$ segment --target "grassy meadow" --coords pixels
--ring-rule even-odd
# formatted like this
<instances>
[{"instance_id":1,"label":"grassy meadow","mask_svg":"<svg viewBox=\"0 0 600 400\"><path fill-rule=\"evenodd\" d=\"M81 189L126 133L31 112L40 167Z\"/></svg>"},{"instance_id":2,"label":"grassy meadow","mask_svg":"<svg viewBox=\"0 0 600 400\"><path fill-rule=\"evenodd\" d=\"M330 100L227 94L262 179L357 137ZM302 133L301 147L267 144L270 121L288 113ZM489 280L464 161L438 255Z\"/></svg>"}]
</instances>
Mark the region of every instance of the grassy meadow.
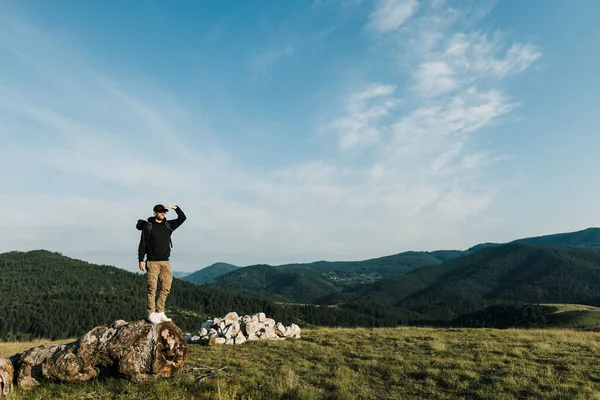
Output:
<instances>
[{"instance_id":1,"label":"grassy meadow","mask_svg":"<svg viewBox=\"0 0 600 400\"><path fill-rule=\"evenodd\" d=\"M303 330L302 339L279 342L248 342L239 346L211 346L191 345L184 372L174 378L139 384L113 378L74 384L47 384L27 391L17 390L8 399L57 399L66 398L91 399L339 399L600 399L600 333L561 329L530 330L512 329L442 329L404 327L369 329L324 328ZM0 343L0 356L8 356L42 342L30 343Z\"/></svg>"}]
</instances>

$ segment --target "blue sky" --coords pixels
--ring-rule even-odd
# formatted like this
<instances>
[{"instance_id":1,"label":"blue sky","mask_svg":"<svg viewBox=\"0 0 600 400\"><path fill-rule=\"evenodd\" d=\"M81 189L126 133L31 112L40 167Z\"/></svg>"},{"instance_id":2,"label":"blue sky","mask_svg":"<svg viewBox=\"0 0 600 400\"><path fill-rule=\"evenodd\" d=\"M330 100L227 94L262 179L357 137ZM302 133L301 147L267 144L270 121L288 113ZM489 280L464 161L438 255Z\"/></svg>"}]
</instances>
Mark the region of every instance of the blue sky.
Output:
<instances>
[{"instance_id":1,"label":"blue sky","mask_svg":"<svg viewBox=\"0 0 600 400\"><path fill-rule=\"evenodd\" d=\"M190 218L174 236L173 269L193 271L220 260L240 265L371 258L411 250L463 249L484 241L506 241L522 237L577 230L600 225L596 213L600 199L597 161L600 91L600 27L596 22L600 4L594 0L464 1L436 0L355 0L164 2L0 0L0 137L2 141L0 205L7 211L0 239L0 251L43 249L135 271L138 236L134 221L149 216L154 203L178 203Z\"/></svg>"}]
</instances>

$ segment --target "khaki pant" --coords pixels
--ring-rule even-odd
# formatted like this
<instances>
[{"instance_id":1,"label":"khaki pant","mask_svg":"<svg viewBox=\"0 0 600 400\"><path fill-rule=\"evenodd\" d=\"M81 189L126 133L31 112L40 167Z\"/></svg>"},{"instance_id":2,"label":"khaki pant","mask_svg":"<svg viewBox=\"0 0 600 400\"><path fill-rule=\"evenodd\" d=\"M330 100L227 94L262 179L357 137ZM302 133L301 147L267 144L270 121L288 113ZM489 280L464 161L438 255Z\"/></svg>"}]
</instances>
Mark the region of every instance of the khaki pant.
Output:
<instances>
[{"instance_id":1,"label":"khaki pant","mask_svg":"<svg viewBox=\"0 0 600 400\"><path fill-rule=\"evenodd\" d=\"M148 313L159 312L164 312L165 303L171 288L172 280L172 273L170 263L169 261L148 261L146 265L147 272L146 276L148 289L147 294L147 305ZM158 280L161 280L161 289L157 301L155 302Z\"/></svg>"}]
</instances>

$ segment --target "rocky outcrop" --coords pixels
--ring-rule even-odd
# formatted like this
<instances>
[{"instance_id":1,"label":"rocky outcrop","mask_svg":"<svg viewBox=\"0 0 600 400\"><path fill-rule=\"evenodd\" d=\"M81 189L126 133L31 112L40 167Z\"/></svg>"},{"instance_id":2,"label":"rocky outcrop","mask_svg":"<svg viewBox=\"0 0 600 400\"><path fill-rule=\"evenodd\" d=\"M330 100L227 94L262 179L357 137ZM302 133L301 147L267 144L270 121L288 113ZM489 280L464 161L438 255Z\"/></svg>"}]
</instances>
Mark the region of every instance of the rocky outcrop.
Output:
<instances>
[{"instance_id":1,"label":"rocky outcrop","mask_svg":"<svg viewBox=\"0 0 600 400\"><path fill-rule=\"evenodd\" d=\"M13 366L10 360L4 358L0 358L0 400L4 400L13 389L13 379L14 371Z\"/></svg>"},{"instance_id":2,"label":"rocky outcrop","mask_svg":"<svg viewBox=\"0 0 600 400\"><path fill-rule=\"evenodd\" d=\"M182 369L187 353L187 344L180 329L173 322L165 322L154 325L142 320L129 323L119 319L110 326L97 326L74 342L67 344L42 345L29 349L10 358L15 371L15 384L19 387L27 388L37 385L44 381L74 382L83 381L100 376L111 375L126 377L136 381L141 381L173 376Z\"/></svg>"},{"instance_id":3,"label":"rocky outcrop","mask_svg":"<svg viewBox=\"0 0 600 400\"><path fill-rule=\"evenodd\" d=\"M205 321L202 325L200 331L195 334L186 334L185 339L190 343L198 343L211 345L218 344L242 344L247 341L266 340L284 340L287 338L292 338L297 339L301 338L301 330L298 325L292 324L289 326L285 326L281 323L277 323L274 319L268 317L263 313L259 313L252 315L245 315L241 317L235 312L231 312L223 317Z\"/></svg>"}]
</instances>

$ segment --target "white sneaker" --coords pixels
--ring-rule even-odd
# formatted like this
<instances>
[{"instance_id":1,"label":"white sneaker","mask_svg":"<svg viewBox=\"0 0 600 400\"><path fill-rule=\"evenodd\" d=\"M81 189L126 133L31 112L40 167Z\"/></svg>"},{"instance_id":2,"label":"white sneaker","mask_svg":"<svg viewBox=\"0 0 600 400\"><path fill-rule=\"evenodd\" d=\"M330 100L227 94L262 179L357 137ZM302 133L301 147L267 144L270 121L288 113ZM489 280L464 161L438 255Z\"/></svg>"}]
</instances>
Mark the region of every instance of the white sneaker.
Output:
<instances>
[{"instance_id":1,"label":"white sneaker","mask_svg":"<svg viewBox=\"0 0 600 400\"><path fill-rule=\"evenodd\" d=\"M157 319L161 320L159 321L162 322L167 322L172 321L172 319L167 317L165 313L163 312L159 312L161 313L156 313L157 315Z\"/></svg>"},{"instance_id":2,"label":"white sneaker","mask_svg":"<svg viewBox=\"0 0 600 400\"><path fill-rule=\"evenodd\" d=\"M157 324L161 322L162 322L160 315L156 312L153 312L147 316L146 321L147 321L153 324Z\"/></svg>"}]
</instances>

